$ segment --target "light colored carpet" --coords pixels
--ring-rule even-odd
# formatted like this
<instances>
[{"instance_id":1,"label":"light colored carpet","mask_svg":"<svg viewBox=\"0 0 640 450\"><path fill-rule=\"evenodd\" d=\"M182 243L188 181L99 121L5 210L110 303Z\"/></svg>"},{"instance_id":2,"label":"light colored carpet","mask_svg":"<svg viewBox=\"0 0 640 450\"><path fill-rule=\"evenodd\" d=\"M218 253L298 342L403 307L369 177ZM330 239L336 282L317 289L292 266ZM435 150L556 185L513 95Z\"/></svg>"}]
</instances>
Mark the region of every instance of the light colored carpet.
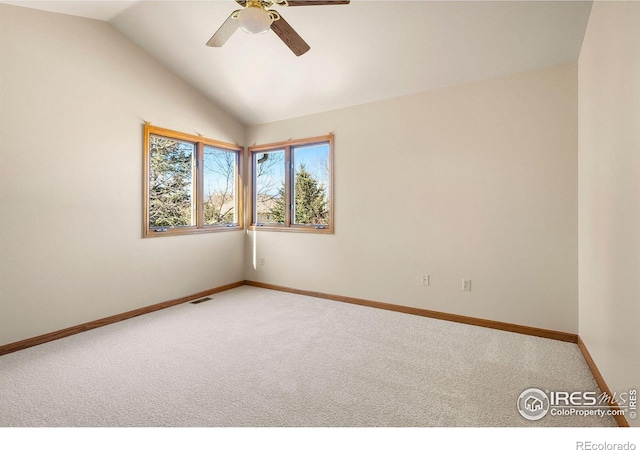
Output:
<instances>
[{"instance_id":1,"label":"light colored carpet","mask_svg":"<svg viewBox=\"0 0 640 450\"><path fill-rule=\"evenodd\" d=\"M531 387L556 390L597 390L596 384L576 345L572 344L245 286L213 296L213 300L196 305L185 304L0 357L0 426L256 426L616 426L612 418L548 416L537 422L529 422L520 416L515 405L520 392Z\"/></svg>"}]
</instances>

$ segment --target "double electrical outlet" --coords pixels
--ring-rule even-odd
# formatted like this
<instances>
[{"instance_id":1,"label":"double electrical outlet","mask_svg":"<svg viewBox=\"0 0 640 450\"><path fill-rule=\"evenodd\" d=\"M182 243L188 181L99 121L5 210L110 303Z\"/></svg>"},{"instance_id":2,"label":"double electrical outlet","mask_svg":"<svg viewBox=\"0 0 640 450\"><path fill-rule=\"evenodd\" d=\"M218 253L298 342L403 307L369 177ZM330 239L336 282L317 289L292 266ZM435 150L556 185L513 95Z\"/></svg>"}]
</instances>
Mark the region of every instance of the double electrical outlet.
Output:
<instances>
[{"instance_id":1,"label":"double electrical outlet","mask_svg":"<svg viewBox=\"0 0 640 450\"><path fill-rule=\"evenodd\" d=\"M462 282L462 290L465 291L471 291L471 280L463 279ZM421 277L421 285L424 286L429 286L430 281L429 279L429 275L427 274L422 274Z\"/></svg>"}]
</instances>

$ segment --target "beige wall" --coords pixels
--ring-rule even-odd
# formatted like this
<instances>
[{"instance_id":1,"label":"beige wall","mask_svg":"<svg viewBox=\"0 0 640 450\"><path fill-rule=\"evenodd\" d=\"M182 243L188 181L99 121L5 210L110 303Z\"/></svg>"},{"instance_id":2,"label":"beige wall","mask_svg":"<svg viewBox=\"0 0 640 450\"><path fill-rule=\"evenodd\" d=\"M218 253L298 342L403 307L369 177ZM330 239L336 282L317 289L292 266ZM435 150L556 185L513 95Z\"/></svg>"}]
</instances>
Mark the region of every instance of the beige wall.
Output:
<instances>
[{"instance_id":1,"label":"beige wall","mask_svg":"<svg viewBox=\"0 0 640 450\"><path fill-rule=\"evenodd\" d=\"M579 301L579 332L611 390L617 393L640 387L640 2L597 2L593 6L579 61L579 263L580 270ZM640 420L629 420L632 425L639 426Z\"/></svg>"},{"instance_id":2,"label":"beige wall","mask_svg":"<svg viewBox=\"0 0 640 450\"><path fill-rule=\"evenodd\" d=\"M0 4L0 204L2 208L0 230L0 345L4 344L243 279L243 232L141 240L142 218L142 122L149 121L156 125L226 141L243 143L244 128L172 74L107 23Z\"/></svg>"},{"instance_id":3,"label":"beige wall","mask_svg":"<svg viewBox=\"0 0 640 450\"><path fill-rule=\"evenodd\" d=\"M262 231L248 233L245 278L296 288L350 296L568 332L577 332L577 64L566 65L280 122L248 128L247 142L259 144L335 132L336 235L292 234ZM420 273L430 274L431 287L422 287L419 283ZM472 279L472 292L461 292L462 278ZM254 266L254 258L266 258L266 266Z\"/></svg>"}]
</instances>

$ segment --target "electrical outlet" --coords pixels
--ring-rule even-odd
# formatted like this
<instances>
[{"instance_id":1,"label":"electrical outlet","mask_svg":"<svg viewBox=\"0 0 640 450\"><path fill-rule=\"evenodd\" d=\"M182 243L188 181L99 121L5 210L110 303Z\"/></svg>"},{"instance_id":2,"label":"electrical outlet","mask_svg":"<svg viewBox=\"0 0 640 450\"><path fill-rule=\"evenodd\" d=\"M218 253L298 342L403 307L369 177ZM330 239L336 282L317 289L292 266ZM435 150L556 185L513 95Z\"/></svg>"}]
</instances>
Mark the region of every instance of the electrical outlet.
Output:
<instances>
[{"instance_id":1,"label":"electrical outlet","mask_svg":"<svg viewBox=\"0 0 640 450\"><path fill-rule=\"evenodd\" d=\"M260 265L261 266L265 266L266 262L266 260L263 256L262 259L261 257L259 261Z\"/></svg>"},{"instance_id":2,"label":"electrical outlet","mask_svg":"<svg viewBox=\"0 0 640 450\"><path fill-rule=\"evenodd\" d=\"M471 291L471 280L467 280L463 279L462 288L463 291Z\"/></svg>"},{"instance_id":3,"label":"electrical outlet","mask_svg":"<svg viewBox=\"0 0 640 450\"><path fill-rule=\"evenodd\" d=\"M424 286L429 286L429 275L427 274L422 274L421 277L421 285Z\"/></svg>"}]
</instances>

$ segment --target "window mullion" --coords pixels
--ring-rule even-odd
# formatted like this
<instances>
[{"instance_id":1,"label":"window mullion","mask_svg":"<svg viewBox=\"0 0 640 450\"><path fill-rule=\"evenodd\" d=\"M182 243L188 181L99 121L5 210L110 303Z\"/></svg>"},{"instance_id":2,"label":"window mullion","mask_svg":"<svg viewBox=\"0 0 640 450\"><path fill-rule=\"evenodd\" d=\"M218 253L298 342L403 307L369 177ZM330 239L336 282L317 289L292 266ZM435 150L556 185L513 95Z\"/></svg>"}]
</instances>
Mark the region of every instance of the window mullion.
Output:
<instances>
[{"instance_id":1,"label":"window mullion","mask_svg":"<svg viewBox=\"0 0 640 450\"><path fill-rule=\"evenodd\" d=\"M293 205L292 196L293 190L292 179L293 181L292 171L291 146L286 146L285 149L285 227L291 227L292 219L292 213Z\"/></svg>"},{"instance_id":2,"label":"window mullion","mask_svg":"<svg viewBox=\"0 0 640 450\"><path fill-rule=\"evenodd\" d=\"M258 205L257 190L257 178L256 180L257 168L256 153L249 151L249 162L251 169L251 174L249 178L251 190L250 188L249 195L251 196L250 205L251 206L250 210L249 225L257 225L258 221L257 209Z\"/></svg>"},{"instance_id":3,"label":"window mullion","mask_svg":"<svg viewBox=\"0 0 640 450\"><path fill-rule=\"evenodd\" d=\"M195 190L196 214L196 228L204 228L204 200L203 196L204 188L204 144L198 141L196 149L196 186Z\"/></svg>"},{"instance_id":4,"label":"window mullion","mask_svg":"<svg viewBox=\"0 0 640 450\"><path fill-rule=\"evenodd\" d=\"M234 221L239 226L244 226L244 219L243 215L244 207L244 199L242 195L241 196L243 179L242 172L244 152L237 152L235 156L234 181L235 179L234 192L233 194L235 203L234 216Z\"/></svg>"}]
</instances>

